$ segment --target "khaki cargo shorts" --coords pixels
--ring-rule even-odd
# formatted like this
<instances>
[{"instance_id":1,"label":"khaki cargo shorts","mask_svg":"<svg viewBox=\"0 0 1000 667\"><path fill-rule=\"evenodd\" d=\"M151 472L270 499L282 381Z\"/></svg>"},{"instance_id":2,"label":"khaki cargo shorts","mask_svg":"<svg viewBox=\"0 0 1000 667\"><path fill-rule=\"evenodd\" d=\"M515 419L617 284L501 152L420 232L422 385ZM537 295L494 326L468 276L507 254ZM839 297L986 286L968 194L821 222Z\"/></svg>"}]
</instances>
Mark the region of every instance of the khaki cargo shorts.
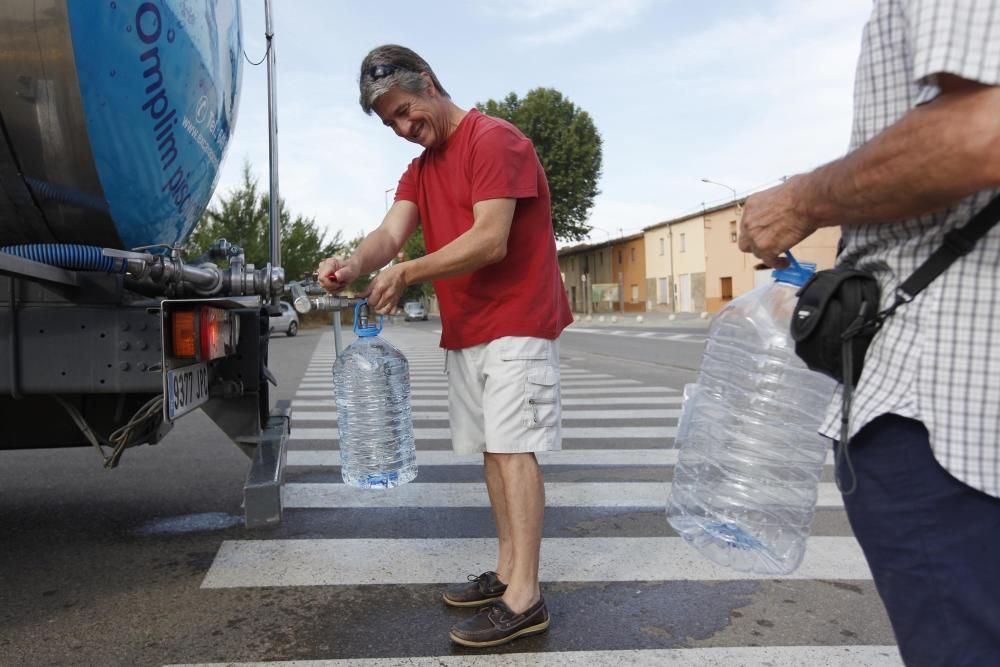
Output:
<instances>
[{"instance_id":1,"label":"khaki cargo shorts","mask_svg":"<svg viewBox=\"0 0 1000 667\"><path fill-rule=\"evenodd\" d=\"M561 446L561 419L558 341L529 337L503 337L487 343L460 350L446 350L445 370L449 378L449 407L450 423L454 452L461 454L484 452L497 453L515 453L559 450Z\"/></svg>"}]
</instances>

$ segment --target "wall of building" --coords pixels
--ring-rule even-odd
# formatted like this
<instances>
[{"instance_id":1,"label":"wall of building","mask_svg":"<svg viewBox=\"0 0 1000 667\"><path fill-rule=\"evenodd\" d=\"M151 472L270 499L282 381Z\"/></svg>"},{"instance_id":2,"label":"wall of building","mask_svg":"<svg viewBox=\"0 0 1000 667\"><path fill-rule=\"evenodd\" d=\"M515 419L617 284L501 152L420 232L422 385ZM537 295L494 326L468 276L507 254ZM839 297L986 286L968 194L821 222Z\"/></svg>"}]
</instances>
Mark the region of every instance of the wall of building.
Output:
<instances>
[{"instance_id":1,"label":"wall of building","mask_svg":"<svg viewBox=\"0 0 1000 667\"><path fill-rule=\"evenodd\" d=\"M754 267L758 262L754 256L739 251L738 238L742 209L734 205L705 215L705 247L706 261L705 284L705 311L715 313L734 298L754 288ZM728 286L731 293L727 296L723 291L724 286Z\"/></svg>"},{"instance_id":2,"label":"wall of building","mask_svg":"<svg viewBox=\"0 0 1000 667\"><path fill-rule=\"evenodd\" d=\"M558 260L571 310L575 312L586 312L586 302L588 290L586 282L583 277L587 274L589 255L586 251L582 251L561 255Z\"/></svg>"},{"instance_id":3,"label":"wall of building","mask_svg":"<svg viewBox=\"0 0 1000 667\"><path fill-rule=\"evenodd\" d=\"M648 311L673 312L673 298L671 252L670 247L671 243L669 226L663 225L645 231L644 238L646 277L647 279L646 299Z\"/></svg>"},{"instance_id":4,"label":"wall of building","mask_svg":"<svg viewBox=\"0 0 1000 667\"><path fill-rule=\"evenodd\" d=\"M671 264L674 270L673 298L676 312L701 312L705 306L705 274L706 268L704 216L698 215L690 219L670 224L670 238L672 242ZM685 297L686 290L690 298Z\"/></svg>"},{"instance_id":5,"label":"wall of building","mask_svg":"<svg viewBox=\"0 0 1000 667\"><path fill-rule=\"evenodd\" d=\"M626 312L646 312L646 273L644 240L643 235L626 239L622 242L614 245L612 249L612 282L620 282L623 290L622 297L624 301L624 308Z\"/></svg>"}]
</instances>

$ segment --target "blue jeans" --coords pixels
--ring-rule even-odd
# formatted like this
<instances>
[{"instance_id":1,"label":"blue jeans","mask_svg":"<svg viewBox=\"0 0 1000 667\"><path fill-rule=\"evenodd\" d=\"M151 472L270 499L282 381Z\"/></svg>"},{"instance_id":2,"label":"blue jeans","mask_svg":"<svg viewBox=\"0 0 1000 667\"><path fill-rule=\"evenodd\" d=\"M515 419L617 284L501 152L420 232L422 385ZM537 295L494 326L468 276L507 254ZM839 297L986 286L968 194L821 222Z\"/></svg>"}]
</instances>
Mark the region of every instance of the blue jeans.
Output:
<instances>
[{"instance_id":1,"label":"blue jeans","mask_svg":"<svg viewBox=\"0 0 1000 667\"><path fill-rule=\"evenodd\" d=\"M1000 500L963 484L939 465L931 451L928 433L921 422L891 414L880 416L862 428L850 443L849 453L857 476L857 489L843 498L850 523L870 565L876 586L887 610L904 661L908 666L977 667L1000 665ZM850 484L842 467L845 486Z\"/></svg>"}]
</instances>

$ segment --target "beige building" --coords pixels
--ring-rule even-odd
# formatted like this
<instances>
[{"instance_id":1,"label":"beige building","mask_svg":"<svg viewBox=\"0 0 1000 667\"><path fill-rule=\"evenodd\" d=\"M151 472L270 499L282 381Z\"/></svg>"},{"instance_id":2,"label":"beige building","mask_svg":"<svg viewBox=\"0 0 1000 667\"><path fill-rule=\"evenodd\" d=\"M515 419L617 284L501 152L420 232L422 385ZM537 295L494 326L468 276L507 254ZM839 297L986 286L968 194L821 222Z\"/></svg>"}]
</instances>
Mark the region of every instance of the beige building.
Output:
<instances>
[{"instance_id":1,"label":"beige building","mask_svg":"<svg viewBox=\"0 0 1000 667\"><path fill-rule=\"evenodd\" d=\"M648 227L644 230L646 238L648 283L656 289L650 288L651 309L669 312L716 312L732 299L749 291L757 285L770 280L771 272L752 255L740 251L738 245L743 200L729 203ZM839 227L821 229L794 247L791 251L798 261L817 263L818 270L833 267L840 234Z\"/></svg>"},{"instance_id":2,"label":"beige building","mask_svg":"<svg viewBox=\"0 0 1000 667\"><path fill-rule=\"evenodd\" d=\"M559 250L559 262L571 307L575 313L618 312L624 307L625 312L654 311L676 313L716 312L732 299L771 279L771 270L764 267L754 256L740 251L738 245L743 200L718 206L646 227L640 234L595 245L583 244ZM838 227L821 229L794 247L791 251L799 262L814 262L818 269L830 268L834 264L840 231Z\"/></svg>"},{"instance_id":3,"label":"beige building","mask_svg":"<svg viewBox=\"0 0 1000 667\"><path fill-rule=\"evenodd\" d=\"M644 231L645 243L647 250L647 267L653 270L646 276L655 287L651 292L650 301L655 302L651 309L670 312L702 312L705 307L706 261L704 223L704 215L700 213L694 216L687 216L647 227Z\"/></svg>"},{"instance_id":4,"label":"beige building","mask_svg":"<svg viewBox=\"0 0 1000 667\"><path fill-rule=\"evenodd\" d=\"M660 227L645 233L644 247L645 251L646 283L646 311L652 311L673 312L673 295L672 245L673 241L668 227Z\"/></svg>"}]
</instances>

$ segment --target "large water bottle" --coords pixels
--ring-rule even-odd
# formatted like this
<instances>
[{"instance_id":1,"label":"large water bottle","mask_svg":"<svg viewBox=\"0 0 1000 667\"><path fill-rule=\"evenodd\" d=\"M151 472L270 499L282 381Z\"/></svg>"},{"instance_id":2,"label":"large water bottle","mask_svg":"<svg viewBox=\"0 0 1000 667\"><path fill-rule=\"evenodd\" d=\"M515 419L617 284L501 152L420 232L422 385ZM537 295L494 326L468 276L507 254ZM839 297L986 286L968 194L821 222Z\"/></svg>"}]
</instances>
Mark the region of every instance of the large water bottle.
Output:
<instances>
[{"instance_id":1,"label":"large water bottle","mask_svg":"<svg viewBox=\"0 0 1000 667\"><path fill-rule=\"evenodd\" d=\"M376 324L370 324L368 304L362 300L355 307L354 333L359 337L339 355L333 368L336 397L342 478L344 483L362 488L391 488L413 480L417 474L417 469L411 411L409 370L407 358L393 345L378 335L382 330L382 319Z\"/></svg>"},{"instance_id":2,"label":"large water bottle","mask_svg":"<svg viewBox=\"0 0 1000 667\"><path fill-rule=\"evenodd\" d=\"M809 370L795 354L789 330L797 290L815 270L815 265L793 262L790 268L773 271L774 282L758 287L728 304L713 320L697 383L685 387L684 403L675 443L680 449L667 507L668 522L683 538L711 560L737 570L765 574L789 574L801 563L814 514L818 484L831 442L817 433L836 386L832 379Z\"/></svg>"}]
</instances>

